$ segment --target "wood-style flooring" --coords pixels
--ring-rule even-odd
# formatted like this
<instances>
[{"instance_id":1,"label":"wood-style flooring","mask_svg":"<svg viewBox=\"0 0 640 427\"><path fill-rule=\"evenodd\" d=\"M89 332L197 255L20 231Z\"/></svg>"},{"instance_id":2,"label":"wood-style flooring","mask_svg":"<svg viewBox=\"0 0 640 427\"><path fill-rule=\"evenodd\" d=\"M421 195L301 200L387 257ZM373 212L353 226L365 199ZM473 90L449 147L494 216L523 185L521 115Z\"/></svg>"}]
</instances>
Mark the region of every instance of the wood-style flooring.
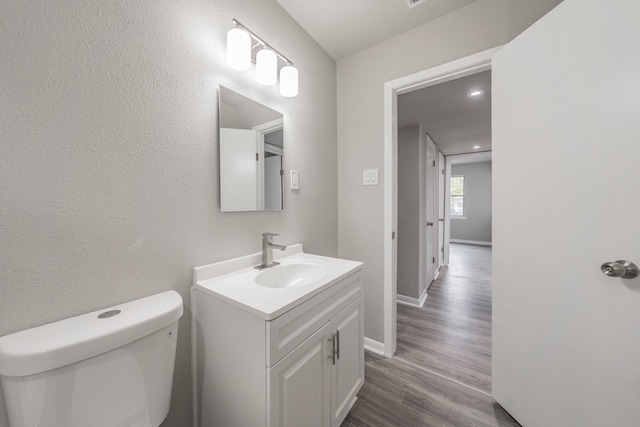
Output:
<instances>
[{"instance_id":1,"label":"wood-style flooring","mask_svg":"<svg viewBox=\"0 0 640 427\"><path fill-rule=\"evenodd\" d=\"M461 244L451 244L449 267L443 267L437 279L433 282L428 290L428 296L424 306L420 308L399 304L397 311L398 315L397 344L396 357L483 391L491 393L491 247Z\"/></svg>"},{"instance_id":2,"label":"wood-style flooring","mask_svg":"<svg viewBox=\"0 0 640 427\"><path fill-rule=\"evenodd\" d=\"M398 343L395 358L389 359L366 351L365 383L354 406L342 425L346 427L369 426L373 427L464 426L520 426L517 422L493 400L490 394L491 386L491 247L452 244L449 268L442 269L438 278L429 288L427 301L422 309L398 304Z\"/></svg>"}]
</instances>

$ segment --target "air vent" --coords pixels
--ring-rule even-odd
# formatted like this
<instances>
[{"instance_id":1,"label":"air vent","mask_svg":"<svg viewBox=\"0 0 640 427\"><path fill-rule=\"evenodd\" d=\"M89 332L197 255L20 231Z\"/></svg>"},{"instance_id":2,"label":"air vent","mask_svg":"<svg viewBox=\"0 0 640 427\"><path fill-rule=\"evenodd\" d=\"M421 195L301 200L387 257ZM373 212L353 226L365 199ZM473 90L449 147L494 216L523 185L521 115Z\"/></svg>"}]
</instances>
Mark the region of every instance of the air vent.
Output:
<instances>
[{"instance_id":1,"label":"air vent","mask_svg":"<svg viewBox=\"0 0 640 427\"><path fill-rule=\"evenodd\" d=\"M425 2L427 0L406 0L407 4L409 8L413 8Z\"/></svg>"}]
</instances>

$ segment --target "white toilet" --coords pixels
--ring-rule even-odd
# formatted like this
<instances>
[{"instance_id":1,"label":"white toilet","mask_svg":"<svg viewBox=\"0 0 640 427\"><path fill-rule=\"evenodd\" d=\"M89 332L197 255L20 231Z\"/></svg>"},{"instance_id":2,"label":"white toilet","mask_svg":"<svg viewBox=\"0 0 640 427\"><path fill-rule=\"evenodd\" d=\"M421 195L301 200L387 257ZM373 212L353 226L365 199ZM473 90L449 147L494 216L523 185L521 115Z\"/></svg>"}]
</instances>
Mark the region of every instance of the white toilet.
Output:
<instances>
[{"instance_id":1,"label":"white toilet","mask_svg":"<svg viewBox=\"0 0 640 427\"><path fill-rule=\"evenodd\" d=\"M158 427L169 413L179 319L183 313L183 304L180 295L172 290L134 301L5 336L0 338L0 375L11 427Z\"/></svg>"}]
</instances>

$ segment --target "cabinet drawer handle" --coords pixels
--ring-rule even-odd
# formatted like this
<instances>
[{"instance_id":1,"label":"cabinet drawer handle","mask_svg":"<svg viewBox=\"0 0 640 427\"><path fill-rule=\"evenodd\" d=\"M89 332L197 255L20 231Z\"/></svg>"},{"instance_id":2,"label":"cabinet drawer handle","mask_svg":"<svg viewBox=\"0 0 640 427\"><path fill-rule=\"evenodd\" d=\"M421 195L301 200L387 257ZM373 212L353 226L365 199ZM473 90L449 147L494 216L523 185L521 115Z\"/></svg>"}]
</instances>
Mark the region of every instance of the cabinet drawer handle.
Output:
<instances>
[{"instance_id":1,"label":"cabinet drawer handle","mask_svg":"<svg viewBox=\"0 0 640 427\"><path fill-rule=\"evenodd\" d=\"M332 344L331 354L327 357L332 360L332 364L335 365L336 363L336 334L332 334L330 339L329 340Z\"/></svg>"},{"instance_id":2,"label":"cabinet drawer handle","mask_svg":"<svg viewBox=\"0 0 640 427\"><path fill-rule=\"evenodd\" d=\"M336 347L337 347L336 355L338 360L340 359L340 335L339 331L340 330L336 331L336 339L337 343Z\"/></svg>"}]
</instances>

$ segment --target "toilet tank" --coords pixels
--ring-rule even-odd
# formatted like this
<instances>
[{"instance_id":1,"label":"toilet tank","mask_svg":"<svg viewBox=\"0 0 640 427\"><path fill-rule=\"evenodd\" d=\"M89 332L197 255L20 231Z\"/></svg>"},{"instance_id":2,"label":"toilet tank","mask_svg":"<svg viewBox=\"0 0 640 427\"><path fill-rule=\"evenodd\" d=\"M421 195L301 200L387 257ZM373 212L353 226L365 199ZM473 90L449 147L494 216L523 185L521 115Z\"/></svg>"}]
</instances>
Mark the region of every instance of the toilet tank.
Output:
<instances>
[{"instance_id":1,"label":"toilet tank","mask_svg":"<svg viewBox=\"0 0 640 427\"><path fill-rule=\"evenodd\" d=\"M172 290L108 308L9 335L0 338L0 374L10 425L15 427L158 427L169 412L179 319L183 312L182 298Z\"/></svg>"}]
</instances>

